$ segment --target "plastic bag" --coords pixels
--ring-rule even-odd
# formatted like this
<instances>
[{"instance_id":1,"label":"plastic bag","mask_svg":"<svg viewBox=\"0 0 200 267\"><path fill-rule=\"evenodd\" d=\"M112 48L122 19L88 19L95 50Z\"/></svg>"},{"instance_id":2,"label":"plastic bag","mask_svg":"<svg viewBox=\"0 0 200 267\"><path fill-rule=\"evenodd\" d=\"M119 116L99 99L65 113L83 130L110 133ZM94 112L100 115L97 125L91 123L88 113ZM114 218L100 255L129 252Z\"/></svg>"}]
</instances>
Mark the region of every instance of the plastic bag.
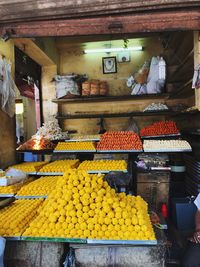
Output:
<instances>
[{"instance_id":1,"label":"plastic bag","mask_svg":"<svg viewBox=\"0 0 200 267\"><path fill-rule=\"evenodd\" d=\"M6 173L5 173L7 177L10 176L10 178L1 178L0 181L0 186L6 186L17 183L22 182L27 178L27 174L21 171L14 168L9 169Z\"/></svg>"},{"instance_id":2,"label":"plastic bag","mask_svg":"<svg viewBox=\"0 0 200 267\"><path fill-rule=\"evenodd\" d=\"M4 267L3 259L4 257L4 253L6 241L4 238L0 237L0 267Z\"/></svg>"},{"instance_id":3,"label":"plastic bag","mask_svg":"<svg viewBox=\"0 0 200 267\"><path fill-rule=\"evenodd\" d=\"M125 131L134 132L138 134L139 132L138 126L137 125L133 118L130 118L129 123L129 125Z\"/></svg>"},{"instance_id":4,"label":"plastic bag","mask_svg":"<svg viewBox=\"0 0 200 267\"><path fill-rule=\"evenodd\" d=\"M63 264L64 266L65 267L76 267L75 258L75 250L72 248L70 248L68 253L67 254L66 258Z\"/></svg>"},{"instance_id":5,"label":"plastic bag","mask_svg":"<svg viewBox=\"0 0 200 267\"><path fill-rule=\"evenodd\" d=\"M12 78L11 73L11 63L7 63L5 59L1 59L0 62L0 74L1 80L0 85L1 103L1 107L3 111L7 113L10 117L13 117L15 113L15 102L16 88L17 88Z\"/></svg>"},{"instance_id":6,"label":"plastic bag","mask_svg":"<svg viewBox=\"0 0 200 267\"><path fill-rule=\"evenodd\" d=\"M161 93L165 83L166 71L166 64L162 57L152 57L149 73L147 80L147 94L156 94Z\"/></svg>"},{"instance_id":7,"label":"plastic bag","mask_svg":"<svg viewBox=\"0 0 200 267\"><path fill-rule=\"evenodd\" d=\"M147 78L149 71L149 63L147 60L142 66L134 75L135 76L130 76L127 81L127 85L129 88L130 86L132 90L131 95L139 95L146 94L147 92L146 86Z\"/></svg>"},{"instance_id":8,"label":"plastic bag","mask_svg":"<svg viewBox=\"0 0 200 267\"><path fill-rule=\"evenodd\" d=\"M62 76L56 75L54 78L56 86L56 97L59 98L63 97L70 93L70 94L75 95L80 95L80 94L77 82L75 82L75 79L77 75L70 75Z\"/></svg>"},{"instance_id":9,"label":"plastic bag","mask_svg":"<svg viewBox=\"0 0 200 267\"><path fill-rule=\"evenodd\" d=\"M107 174L106 173L105 179L108 183L110 187L115 189L117 192L117 188L122 186L123 187L128 186L130 184L131 178L129 174L128 173L120 172L111 172Z\"/></svg>"}]
</instances>

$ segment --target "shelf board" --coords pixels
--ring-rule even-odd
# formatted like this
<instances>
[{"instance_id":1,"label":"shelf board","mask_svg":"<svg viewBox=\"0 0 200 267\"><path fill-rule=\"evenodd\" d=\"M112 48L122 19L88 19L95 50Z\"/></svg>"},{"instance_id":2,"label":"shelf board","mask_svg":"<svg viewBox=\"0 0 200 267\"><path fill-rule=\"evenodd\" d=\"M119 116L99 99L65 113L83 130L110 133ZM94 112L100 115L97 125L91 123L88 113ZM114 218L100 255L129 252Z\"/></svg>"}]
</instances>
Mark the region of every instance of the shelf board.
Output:
<instances>
[{"instance_id":1,"label":"shelf board","mask_svg":"<svg viewBox=\"0 0 200 267\"><path fill-rule=\"evenodd\" d=\"M59 104L66 103L79 103L98 102L104 102L115 101L134 100L153 99L165 99L169 98L169 94L165 93L163 94L154 94L136 95L131 95L113 96L99 96L85 97L69 98L53 99L52 102L57 103L61 103Z\"/></svg>"},{"instance_id":2,"label":"shelf board","mask_svg":"<svg viewBox=\"0 0 200 267\"><path fill-rule=\"evenodd\" d=\"M83 114L67 115L60 115L56 116L56 118L61 120L68 119L79 119L96 118L106 118L123 117L127 117L144 116L169 116L178 115L179 113L180 112L166 111L147 112L139 111L135 111L137 112L121 113L101 114Z\"/></svg>"},{"instance_id":3,"label":"shelf board","mask_svg":"<svg viewBox=\"0 0 200 267\"><path fill-rule=\"evenodd\" d=\"M48 154L52 154L53 152L53 150L49 150L45 149L47 150L16 150L17 153L24 153L29 152L33 154L36 154L41 155L39 154L43 155Z\"/></svg>"}]
</instances>

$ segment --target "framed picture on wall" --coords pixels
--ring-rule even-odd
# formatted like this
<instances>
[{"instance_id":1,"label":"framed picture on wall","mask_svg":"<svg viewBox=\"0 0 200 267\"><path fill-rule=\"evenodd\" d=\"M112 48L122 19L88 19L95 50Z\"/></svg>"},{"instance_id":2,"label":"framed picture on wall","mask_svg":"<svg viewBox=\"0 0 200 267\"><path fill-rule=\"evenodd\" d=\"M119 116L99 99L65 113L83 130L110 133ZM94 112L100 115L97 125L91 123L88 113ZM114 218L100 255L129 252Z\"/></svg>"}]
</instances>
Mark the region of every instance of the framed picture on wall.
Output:
<instances>
[{"instance_id":1,"label":"framed picture on wall","mask_svg":"<svg viewBox=\"0 0 200 267\"><path fill-rule=\"evenodd\" d=\"M104 57L103 56L102 61L103 74L106 74L117 73L117 64L116 57Z\"/></svg>"}]
</instances>

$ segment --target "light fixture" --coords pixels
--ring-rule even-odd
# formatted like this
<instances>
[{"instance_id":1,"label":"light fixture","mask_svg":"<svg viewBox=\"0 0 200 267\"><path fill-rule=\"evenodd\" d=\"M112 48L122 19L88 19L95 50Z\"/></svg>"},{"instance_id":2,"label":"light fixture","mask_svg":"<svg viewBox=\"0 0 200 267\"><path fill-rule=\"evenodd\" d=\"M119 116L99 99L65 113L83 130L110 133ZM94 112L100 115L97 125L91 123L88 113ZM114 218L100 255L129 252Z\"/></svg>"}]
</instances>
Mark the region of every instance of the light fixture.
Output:
<instances>
[{"instance_id":1,"label":"light fixture","mask_svg":"<svg viewBox=\"0 0 200 267\"><path fill-rule=\"evenodd\" d=\"M86 54L101 53L119 52L132 51L142 51L143 49L143 47L141 46L133 46L135 47L122 48L124 47L119 48L121 47L116 48L112 47L114 48L108 48L92 49L88 49L84 50L85 55Z\"/></svg>"},{"instance_id":2,"label":"light fixture","mask_svg":"<svg viewBox=\"0 0 200 267\"><path fill-rule=\"evenodd\" d=\"M15 106L15 111L16 115L23 114L24 110L24 108L23 103L16 103Z\"/></svg>"}]
</instances>

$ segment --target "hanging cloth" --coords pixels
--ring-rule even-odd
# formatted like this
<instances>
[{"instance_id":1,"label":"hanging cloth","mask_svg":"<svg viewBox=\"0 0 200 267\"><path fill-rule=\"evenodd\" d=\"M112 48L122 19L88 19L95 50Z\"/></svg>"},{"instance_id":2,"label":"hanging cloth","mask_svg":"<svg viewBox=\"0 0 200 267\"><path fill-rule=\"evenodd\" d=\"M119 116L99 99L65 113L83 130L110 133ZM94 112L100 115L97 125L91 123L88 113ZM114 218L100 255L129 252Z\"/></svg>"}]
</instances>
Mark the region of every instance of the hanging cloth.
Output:
<instances>
[{"instance_id":1,"label":"hanging cloth","mask_svg":"<svg viewBox=\"0 0 200 267\"><path fill-rule=\"evenodd\" d=\"M11 71L11 63L6 61L5 58L1 58L3 59L0 59L0 78L1 76L0 83L0 91L1 99L0 106L4 112L5 112L11 117L13 117L15 113L15 100L16 86L12 78Z\"/></svg>"},{"instance_id":2,"label":"hanging cloth","mask_svg":"<svg viewBox=\"0 0 200 267\"><path fill-rule=\"evenodd\" d=\"M192 83L192 88L195 89L199 89L200 87L200 64L194 69L194 73Z\"/></svg>"}]
</instances>

